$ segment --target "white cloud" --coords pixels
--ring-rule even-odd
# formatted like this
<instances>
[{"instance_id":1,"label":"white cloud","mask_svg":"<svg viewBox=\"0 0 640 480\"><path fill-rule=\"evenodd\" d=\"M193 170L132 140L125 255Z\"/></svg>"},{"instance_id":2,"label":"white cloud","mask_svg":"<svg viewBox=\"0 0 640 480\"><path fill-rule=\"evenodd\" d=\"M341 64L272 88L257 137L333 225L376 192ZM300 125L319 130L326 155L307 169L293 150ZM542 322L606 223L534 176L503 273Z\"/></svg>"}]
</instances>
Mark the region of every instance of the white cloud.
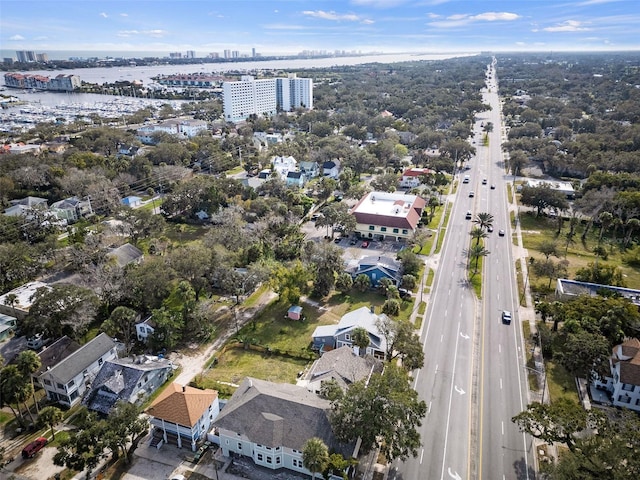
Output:
<instances>
[{"instance_id":1,"label":"white cloud","mask_svg":"<svg viewBox=\"0 0 640 480\"><path fill-rule=\"evenodd\" d=\"M120 13L119 15L122 17L127 17L130 16L126 13Z\"/></svg>"},{"instance_id":2,"label":"white cloud","mask_svg":"<svg viewBox=\"0 0 640 480\"><path fill-rule=\"evenodd\" d=\"M108 15L105 13L103 12L99 14L100 16L104 18L108 18Z\"/></svg>"},{"instance_id":3,"label":"white cloud","mask_svg":"<svg viewBox=\"0 0 640 480\"><path fill-rule=\"evenodd\" d=\"M351 3L359 6L368 6L378 8L389 8L397 6L401 4L406 3L407 0L352 0Z\"/></svg>"},{"instance_id":4,"label":"white cloud","mask_svg":"<svg viewBox=\"0 0 640 480\"><path fill-rule=\"evenodd\" d=\"M558 25L544 28L543 30L549 32L572 32L587 31L591 29L587 27L581 22L573 20L568 20Z\"/></svg>"},{"instance_id":5,"label":"white cloud","mask_svg":"<svg viewBox=\"0 0 640 480\"><path fill-rule=\"evenodd\" d=\"M300 25L284 24L265 24L267 25L263 25L263 28L270 30L305 30L305 27Z\"/></svg>"},{"instance_id":6,"label":"white cloud","mask_svg":"<svg viewBox=\"0 0 640 480\"><path fill-rule=\"evenodd\" d=\"M361 22L363 24L369 25L370 24L374 24L375 22L373 20L369 19L366 19Z\"/></svg>"},{"instance_id":7,"label":"white cloud","mask_svg":"<svg viewBox=\"0 0 640 480\"><path fill-rule=\"evenodd\" d=\"M26 40L24 39L26 38L21 35L17 34L12 36L9 38L11 41L21 41Z\"/></svg>"},{"instance_id":8,"label":"white cloud","mask_svg":"<svg viewBox=\"0 0 640 480\"><path fill-rule=\"evenodd\" d=\"M343 21L361 21L360 17L354 14L339 14L333 11L328 12L321 10L317 10L315 11L302 11L303 15L309 16L314 18L318 18L328 20Z\"/></svg>"},{"instance_id":9,"label":"white cloud","mask_svg":"<svg viewBox=\"0 0 640 480\"><path fill-rule=\"evenodd\" d=\"M522 17L516 13L506 12L486 12L477 15L461 14L456 14L445 17L447 19L430 22L429 25L441 28L447 28L463 26L473 23L503 21L514 21L519 19Z\"/></svg>"},{"instance_id":10,"label":"white cloud","mask_svg":"<svg viewBox=\"0 0 640 480\"><path fill-rule=\"evenodd\" d=\"M167 32L159 29L153 30L146 30L142 31L138 30L124 30L117 32L117 36L121 37L144 36L148 36L158 38L165 36Z\"/></svg>"}]
</instances>

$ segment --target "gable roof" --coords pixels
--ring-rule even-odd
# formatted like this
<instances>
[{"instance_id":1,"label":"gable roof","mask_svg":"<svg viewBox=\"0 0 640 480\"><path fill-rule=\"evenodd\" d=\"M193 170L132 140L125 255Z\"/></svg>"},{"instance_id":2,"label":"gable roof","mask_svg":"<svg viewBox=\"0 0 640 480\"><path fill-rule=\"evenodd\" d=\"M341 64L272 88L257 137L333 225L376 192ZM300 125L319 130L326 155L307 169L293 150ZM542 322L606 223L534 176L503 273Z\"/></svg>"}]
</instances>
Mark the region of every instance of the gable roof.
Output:
<instances>
[{"instance_id":1,"label":"gable roof","mask_svg":"<svg viewBox=\"0 0 640 480\"><path fill-rule=\"evenodd\" d=\"M316 327L312 335L313 338L331 336L336 337L359 327L366 329L369 334L370 342L371 346L380 351L386 351L387 345L386 339L378 330L376 323L378 320L386 318L386 314L377 314L373 312L367 307L362 307L343 315L338 325L324 325Z\"/></svg>"},{"instance_id":2,"label":"gable roof","mask_svg":"<svg viewBox=\"0 0 640 480\"><path fill-rule=\"evenodd\" d=\"M106 333L100 333L99 335L48 370L42 373L40 376L47 375L51 375L60 381L60 383L65 384L75 377L105 354L115 347L115 343Z\"/></svg>"},{"instance_id":3,"label":"gable roof","mask_svg":"<svg viewBox=\"0 0 640 480\"><path fill-rule=\"evenodd\" d=\"M274 448L281 446L301 451L309 438L317 437L323 440L330 450L344 450L345 446L340 444L334 436L328 417L331 407L330 402L319 397L305 388L290 384L274 383L247 377L236 391L213 423L217 427L246 436L252 442Z\"/></svg>"},{"instance_id":4,"label":"gable roof","mask_svg":"<svg viewBox=\"0 0 640 480\"><path fill-rule=\"evenodd\" d=\"M613 363L618 364L620 375L620 382L632 385L640 385L640 341L636 338L625 339L623 343L615 347L613 353Z\"/></svg>"},{"instance_id":5,"label":"gable roof","mask_svg":"<svg viewBox=\"0 0 640 480\"><path fill-rule=\"evenodd\" d=\"M41 368L33 375L38 376L49 368L52 367L62 360L66 358L74 352L81 348L77 342L65 335L50 345L44 348L39 354L41 362Z\"/></svg>"},{"instance_id":6,"label":"gable roof","mask_svg":"<svg viewBox=\"0 0 640 480\"><path fill-rule=\"evenodd\" d=\"M141 250L129 243L127 243L111 250L107 255L110 258L114 258L119 267L123 267L143 257L143 254Z\"/></svg>"},{"instance_id":7,"label":"gable roof","mask_svg":"<svg viewBox=\"0 0 640 480\"><path fill-rule=\"evenodd\" d=\"M218 396L217 391L209 389L202 390L188 386L182 386L176 383L172 383L159 395L147 410L148 414L156 418L181 425L191 427L195 426L201 417L214 402Z\"/></svg>"}]
</instances>

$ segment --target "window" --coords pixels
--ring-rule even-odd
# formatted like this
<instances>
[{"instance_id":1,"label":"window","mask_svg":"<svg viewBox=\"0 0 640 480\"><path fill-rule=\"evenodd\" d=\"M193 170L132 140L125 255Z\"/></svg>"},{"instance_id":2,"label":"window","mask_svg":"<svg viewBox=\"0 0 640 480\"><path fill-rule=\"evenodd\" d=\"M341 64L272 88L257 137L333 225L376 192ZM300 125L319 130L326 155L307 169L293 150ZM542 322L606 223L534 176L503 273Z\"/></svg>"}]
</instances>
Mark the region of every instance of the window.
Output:
<instances>
[{"instance_id":1,"label":"window","mask_svg":"<svg viewBox=\"0 0 640 480\"><path fill-rule=\"evenodd\" d=\"M633 392L634 390L634 385L625 383L625 384L622 385L622 390L627 391Z\"/></svg>"},{"instance_id":2,"label":"window","mask_svg":"<svg viewBox=\"0 0 640 480\"><path fill-rule=\"evenodd\" d=\"M77 398L78 396L78 392L77 390L73 392L70 395L70 399L71 401Z\"/></svg>"},{"instance_id":3,"label":"window","mask_svg":"<svg viewBox=\"0 0 640 480\"><path fill-rule=\"evenodd\" d=\"M407 229L403 229L402 232L403 235L407 235L408 234L408 230Z\"/></svg>"},{"instance_id":4,"label":"window","mask_svg":"<svg viewBox=\"0 0 640 480\"><path fill-rule=\"evenodd\" d=\"M345 334L345 340L347 341L351 341L351 339L350 334Z\"/></svg>"},{"instance_id":5,"label":"window","mask_svg":"<svg viewBox=\"0 0 640 480\"><path fill-rule=\"evenodd\" d=\"M375 231L375 226L371 225L369 226L369 230L373 231L374 229Z\"/></svg>"},{"instance_id":6,"label":"window","mask_svg":"<svg viewBox=\"0 0 640 480\"><path fill-rule=\"evenodd\" d=\"M381 232L385 232L387 231L387 227L381 227Z\"/></svg>"},{"instance_id":7,"label":"window","mask_svg":"<svg viewBox=\"0 0 640 480\"><path fill-rule=\"evenodd\" d=\"M101 357L98 361L98 365L100 365L100 367L103 363L103 359Z\"/></svg>"},{"instance_id":8,"label":"window","mask_svg":"<svg viewBox=\"0 0 640 480\"><path fill-rule=\"evenodd\" d=\"M266 460L268 464L272 464L273 462L272 463L272 458L271 456L267 456Z\"/></svg>"},{"instance_id":9,"label":"window","mask_svg":"<svg viewBox=\"0 0 640 480\"><path fill-rule=\"evenodd\" d=\"M60 384L62 383L57 383L56 385L58 389L62 389L60 390L64 389L64 385Z\"/></svg>"},{"instance_id":10,"label":"window","mask_svg":"<svg viewBox=\"0 0 640 480\"><path fill-rule=\"evenodd\" d=\"M630 403L631 399L628 395L619 395L618 400L621 403Z\"/></svg>"},{"instance_id":11,"label":"window","mask_svg":"<svg viewBox=\"0 0 640 480\"><path fill-rule=\"evenodd\" d=\"M277 465L281 464L281 457L277 456L276 458L275 456L276 463Z\"/></svg>"},{"instance_id":12,"label":"window","mask_svg":"<svg viewBox=\"0 0 640 480\"><path fill-rule=\"evenodd\" d=\"M242 450L242 443L240 442L238 442L237 445L238 450Z\"/></svg>"},{"instance_id":13,"label":"window","mask_svg":"<svg viewBox=\"0 0 640 480\"><path fill-rule=\"evenodd\" d=\"M257 455L257 460L259 461L263 461L263 454L259 453Z\"/></svg>"},{"instance_id":14,"label":"window","mask_svg":"<svg viewBox=\"0 0 640 480\"><path fill-rule=\"evenodd\" d=\"M45 385L51 386L51 381L50 381L46 379L43 380Z\"/></svg>"},{"instance_id":15,"label":"window","mask_svg":"<svg viewBox=\"0 0 640 480\"><path fill-rule=\"evenodd\" d=\"M74 380L72 380L68 383L67 387L71 387L75 385L75 384Z\"/></svg>"},{"instance_id":16,"label":"window","mask_svg":"<svg viewBox=\"0 0 640 480\"><path fill-rule=\"evenodd\" d=\"M395 234L399 233L399 229L398 228L394 228L393 230L393 234L394 232Z\"/></svg>"}]
</instances>

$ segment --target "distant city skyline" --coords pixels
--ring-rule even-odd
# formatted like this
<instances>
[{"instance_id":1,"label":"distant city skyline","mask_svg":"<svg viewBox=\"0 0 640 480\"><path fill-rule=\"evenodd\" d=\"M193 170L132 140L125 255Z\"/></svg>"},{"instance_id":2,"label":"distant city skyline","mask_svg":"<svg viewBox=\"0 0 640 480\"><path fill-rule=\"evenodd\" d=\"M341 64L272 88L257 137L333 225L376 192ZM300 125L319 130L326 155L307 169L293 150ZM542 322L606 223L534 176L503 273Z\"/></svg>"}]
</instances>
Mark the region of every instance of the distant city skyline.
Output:
<instances>
[{"instance_id":1,"label":"distant city skyline","mask_svg":"<svg viewBox=\"0 0 640 480\"><path fill-rule=\"evenodd\" d=\"M569 0L560 2L548 0L492 1L430 0L237 0L226 2L191 0L174 1L154 0L89 2L81 0L2 0L0 23L0 48L3 52L25 50L48 54L54 60L56 52L99 52L113 56L127 56L135 52L164 57L173 52L192 52L203 58L213 53L223 57L225 50L236 51L243 56L295 55L305 51L407 52L566 51L640 50L640 3L636 0Z\"/></svg>"}]
</instances>

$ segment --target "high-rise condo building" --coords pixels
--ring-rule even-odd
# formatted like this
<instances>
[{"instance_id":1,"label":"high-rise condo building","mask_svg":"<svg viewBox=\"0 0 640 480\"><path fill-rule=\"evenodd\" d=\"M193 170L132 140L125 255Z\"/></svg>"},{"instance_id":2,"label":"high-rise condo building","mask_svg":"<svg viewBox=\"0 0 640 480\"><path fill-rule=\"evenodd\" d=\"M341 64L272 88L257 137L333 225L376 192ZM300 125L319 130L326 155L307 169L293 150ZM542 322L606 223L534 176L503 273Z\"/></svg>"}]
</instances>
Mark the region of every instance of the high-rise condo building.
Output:
<instances>
[{"instance_id":1,"label":"high-rise condo building","mask_svg":"<svg viewBox=\"0 0 640 480\"><path fill-rule=\"evenodd\" d=\"M242 76L240 81L228 82L223 82L223 99L225 120L231 122L246 120L250 115L265 116L272 116L281 111L290 111L296 108L302 108L310 110L313 108L313 80L308 78L297 78L294 73L285 78L261 79L257 80L250 76Z\"/></svg>"}]
</instances>

